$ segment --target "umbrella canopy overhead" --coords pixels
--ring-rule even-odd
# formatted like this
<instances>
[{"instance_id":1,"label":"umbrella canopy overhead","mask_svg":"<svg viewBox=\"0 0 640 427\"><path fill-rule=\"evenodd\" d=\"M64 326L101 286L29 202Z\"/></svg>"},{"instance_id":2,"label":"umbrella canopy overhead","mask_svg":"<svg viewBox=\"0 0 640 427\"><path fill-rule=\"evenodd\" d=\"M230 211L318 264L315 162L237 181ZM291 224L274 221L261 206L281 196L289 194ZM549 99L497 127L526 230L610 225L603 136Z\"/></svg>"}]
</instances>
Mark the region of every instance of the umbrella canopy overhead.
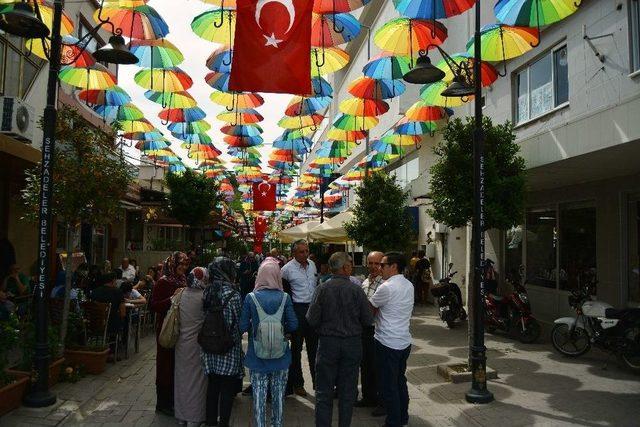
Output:
<instances>
[{"instance_id":1,"label":"umbrella canopy overhead","mask_svg":"<svg viewBox=\"0 0 640 427\"><path fill-rule=\"evenodd\" d=\"M233 43L235 31L235 10L231 9L220 8L207 11L195 17L191 24L192 31L200 37L208 41L225 45L230 45Z\"/></svg>"},{"instance_id":2,"label":"umbrella canopy overhead","mask_svg":"<svg viewBox=\"0 0 640 427\"><path fill-rule=\"evenodd\" d=\"M145 4L132 7L119 6L117 7L105 7L101 10L99 9L94 12L93 18L96 23L100 22L99 16L103 20L107 19L114 24L114 29L121 30L123 36L133 39L142 39L146 40L163 38L167 36L169 32L168 26L160 14L152 7ZM107 24L104 29L112 29Z\"/></svg>"},{"instance_id":3,"label":"umbrella canopy overhead","mask_svg":"<svg viewBox=\"0 0 640 427\"><path fill-rule=\"evenodd\" d=\"M153 69L144 69L137 72L134 77L134 81L142 88L157 92L178 92L185 91L193 85L193 81L188 74L178 67L169 67L171 68Z\"/></svg>"},{"instance_id":4,"label":"umbrella canopy overhead","mask_svg":"<svg viewBox=\"0 0 640 427\"><path fill-rule=\"evenodd\" d=\"M518 57L529 51L539 43L539 33L537 29L525 27L517 27L500 24L493 24L485 26L481 30L481 52L483 60L494 62L499 62ZM469 55L474 56L474 41L472 37L467 44L467 51Z\"/></svg>"},{"instance_id":5,"label":"umbrella canopy overhead","mask_svg":"<svg viewBox=\"0 0 640 427\"><path fill-rule=\"evenodd\" d=\"M324 47L337 46L348 42L356 38L360 32L361 26L358 20L352 15L348 13L330 14L321 14L313 13L312 18L311 41L311 45L317 47Z\"/></svg>"},{"instance_id":6,"label":"umbrella canopy overhead","mask_svg":"<svg viewBox=\"0 0 640 427\"><path fill-rule=\"evenodd\" d=\"M169 68L174 67L180 64L184 61L184 56L177 47L167 40L163 39L144 40L132 39L130 42L129 50L139 59L138 66L146 68Z\"/></svg>"},{"instance_id":7,"label":"umbrella canopy overhead","mask_svg":"<svg viewBox=\"0 0 640 427\"><path fill-rule=\"evenodd\" d=\"M564 19L576 12L580 5L582 0L498 0L494 7L494 13L499 22L507 25L529 27L540 27L552 24Z\"/></svg>"},{"instance_id":8,"label":"umbrella canopy overhead","mask_svg":"<svg viewBox=\"0 0 640 427\"><path fill-rule=\"evenodd\" d=\"M446 27L437 21L429 21L420 19L398 18L388 22L375 32L374 43L381 49L388 52L399 55L405 55L411 57L417 55L420 50L427 50L433 48L434 45L441 45L446 39L448 35Z\"/></svg>"},{"instance_id":9,"label":"umbrella canopy overhead","mask_svg":"<svg viewBox=\"0 0 640 427\"><path fill-rule=\"evenodd\" d=\"M62 67L59 73L59 79L63 82L81 89L91 90L92 89L108 89L114 87L116 84L116 76L111 73L106 67L99 63L96 63L91 66L83 68L67 66L66 67Z\"/></svg>"},{"instance_id":10,"label":"umbrella canopy overhead","mask_svg":"<svg viewBox=\"0 0 640 427\"><path fill-rule=\"evenodd\" d=\"M402 15L409 18L415 18L432 20L449 18L461 14L470 8L475 4L475 0L393 0L396 10Z\"/></svg>"},{"instance_id":11,"label":"umbrella canopy overhead","mask_svg":"<svg viewBox=\"0 0 640 427\"><path fill-rule=\"evenodd\" d=\"M88 104L95 105L102 105L115 106L124 105L131 101L131 98L124 89L116 85L106 89L97 89L81 90L78 94L78 98Z\"/></svg>"}]
</instances>

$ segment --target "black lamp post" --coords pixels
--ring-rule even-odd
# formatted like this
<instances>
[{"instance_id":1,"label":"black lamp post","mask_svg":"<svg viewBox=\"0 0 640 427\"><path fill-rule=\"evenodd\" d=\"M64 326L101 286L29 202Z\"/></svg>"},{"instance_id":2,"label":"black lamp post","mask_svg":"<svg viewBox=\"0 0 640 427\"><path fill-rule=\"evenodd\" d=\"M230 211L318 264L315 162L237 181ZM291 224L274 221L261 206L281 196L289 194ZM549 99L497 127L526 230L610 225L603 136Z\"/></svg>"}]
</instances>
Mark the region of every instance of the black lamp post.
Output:
<instances>
[{"instance_id":1,"label":"black lamp post","mask_svg":"<svg viewBox=\"0 0 640 427\"><path fill-rule=\"evenodd\" d=\"M475 8L474 56L471 70L468 61L458 65L441 47L434 46L439 50L455 77L451 85L443 92L441 96L458 97L475 96L474 101L473 163L474 171L474 212L472 226L474 272L471 299L470 303L473 315L473 328L469 351L469 358L472 377L471 389L465 395L467 401L473 403L488 403L494 400L493 394L487 389L486 372L486 348L484 344L484 313L482 297L484 259L485 255L484 224L484 199L485 195L484 168L484 141L482 103L481 52L481 0L476 0ZM411 83L432 83L442 79L445 73L433 66L424 51L418 60L416 66L405 75L404 79Z\"/></svg>"},{"instance_id":2,"label":"black lamp post","mask_svg":"<svg viewBox=\"0 0 640 427\"><path fill-rule=\"evenodd\" d=\"M31 407L45 407L55 403L57 397L49 391L48 376L50 357L47 336L47 308L46 291L49 280L49 258L52 216L51 205L52 201L56 114L56 105L58 85L58 76L61 65L69 65L75 61L86 47L86 43L105 24L114 25L107 20L101 20L100 24L75 44L81 52L67 63L61 64L62 39L60 34L63 5L61 0L53 0L54 10L50 41L50 48L45 50L49 59L46 105L43 116L43 134L40 182L40 193L38 231L38 275L37 285L34 291L35 328L34 367L37 379L32 385L29 393L24 400L25 405ZM44 47L49 31L41 19L37 0L33 0L33 9L28 2L17 3L11 11L0 16L0 28L9 33L26 38L41 38ZM137 58L127 50L119 33L110 38L110 44L95 52L94 57L100 61L106 61L117 64L131 64L137 62Z\"/></svg>"}]
</instances>

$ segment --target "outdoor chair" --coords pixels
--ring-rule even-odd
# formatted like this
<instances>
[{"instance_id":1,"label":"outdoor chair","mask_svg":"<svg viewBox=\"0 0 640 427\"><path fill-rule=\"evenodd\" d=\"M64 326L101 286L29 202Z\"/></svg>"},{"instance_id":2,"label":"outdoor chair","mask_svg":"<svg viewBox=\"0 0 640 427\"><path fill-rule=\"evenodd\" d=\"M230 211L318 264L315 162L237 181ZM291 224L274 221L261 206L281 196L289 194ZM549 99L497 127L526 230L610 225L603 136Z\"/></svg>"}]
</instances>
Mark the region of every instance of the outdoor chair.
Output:
<instances>
[{"instance_id":1,"label":"outdoor chair","mask_svg":"<svg viewBox=\"0 0 640 427\"><path fill-rule=\"evenodd\" d=\"M98 345L109 346L113 345L114 361L116 361L118 356L118 347L120 339L120 331L110 333L108 329L111 304L92 301L82 302L82 308L84 312L86 326L87 344L92 342Z\"/></svg>"}]
</instances>

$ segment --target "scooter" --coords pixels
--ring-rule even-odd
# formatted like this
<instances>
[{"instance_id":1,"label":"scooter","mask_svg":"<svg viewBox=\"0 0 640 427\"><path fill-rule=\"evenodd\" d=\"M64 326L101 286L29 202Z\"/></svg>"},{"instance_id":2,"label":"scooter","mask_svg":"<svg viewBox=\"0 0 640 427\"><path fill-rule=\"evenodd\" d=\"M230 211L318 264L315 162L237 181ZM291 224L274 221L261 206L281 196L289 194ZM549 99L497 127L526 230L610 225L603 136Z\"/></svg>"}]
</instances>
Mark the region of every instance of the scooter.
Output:
<instances>
[{"instance_id":1,"label":"scooter","mask_svg":"<svg viewBox=\"0 0 640 427\"><path fill-rule=\"evenodd\" d=\"M640 375L640 308L616 309L602 301L597 301L592 298L595 283L590 283L577 290L572 291L568 298L570 306L576 310L576 317L565 317L557 319L551 333L552 346L560 353L569 357L578 357L588 352L592 345L600 348L616 356L621 364L630 371Z\"/></svg>"},{"instance_id":2,"label":"scooter","mask_svg":"<svg viewBox=\"0 0 640 427\"><path fill-rule=\"evenodd\" d=\"M497 285L487 287L483 290L485 306L485 327L487 332L491 333L500 330L518 338L523 343L533 343L538 339L541 333L541 327L539 323L532 315L531 307L526 289L519 279L513 281L514 292L507 296L500 296L496 294ZM494 277L493 262L487 258L485 266L485 283L495 282Z\"/></svg>"},{"instance_id":3,"label":"scooter","mask_svg":"<svg viewBox=\"0 0 640 427\"><path fill-rule=\"evenodd\" d=\"M437 299L441 320L446 323L449 328L454 328L456 325L456 320L463 321L468 317L462 303L462 297L460 289L458 285L452 281L453 276L458 272L456 271L451 272L453 265L451 262L449 265L449 274L444 278L438 281L438 285L432 287L430 291L433 296Z\"/></svg>"}]
</instances>

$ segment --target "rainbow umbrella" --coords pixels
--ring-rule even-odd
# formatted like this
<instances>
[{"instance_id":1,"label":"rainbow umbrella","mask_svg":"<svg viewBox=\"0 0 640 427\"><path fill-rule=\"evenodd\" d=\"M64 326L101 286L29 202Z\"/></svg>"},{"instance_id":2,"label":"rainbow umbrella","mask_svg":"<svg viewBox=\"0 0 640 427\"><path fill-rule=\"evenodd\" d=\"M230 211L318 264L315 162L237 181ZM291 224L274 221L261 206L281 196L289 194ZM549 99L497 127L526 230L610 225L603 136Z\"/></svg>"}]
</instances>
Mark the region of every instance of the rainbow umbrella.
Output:
<instances>
[{"instance_id":1,"label":"rainbow umbrella","mask_svg":"<svg viewBox=\"0 0 640 427\"><path fill-rule=\"evenodd\" d=\"M235 11L231 9L213 9L205 12L197 16L192 20L191 27L193 32L200 37L208 41L221 44L231 45L233 44L235 29Z\"/></svg>"},{"instance_id":2,"label":"rainbow umbrella","mask_svg":"<svg viewBox=\"0 0 640 427\"><path fill-rule=\"evenodd\" d=\"M42 21L49 29L51 32L52 28L54 10L52 2L45 0L37 0L38 6ZM65 12L63 10L60 30L62 36L73 34L74 26L73 19ZM18 0L13 0L11 1L4 1L0 2L0 15L11 12L13 11L16 4L21 2ZM32 4L32 1L27 2Z\"/></svg>"},{"instance_id":3,"label":"rainbow umbrella","mask_svg":"<svg viewBox=\"0 0 640 427\"><path fill-rule=\"evenodd\" d=\"M220 131L226 135L244 137L255 137L260 135L264 132L261 127L257 125L236 125L234 126L230 125L226 125L221 127Z\"/></svg>"},{"instance_id":4,"label":"rainbow umbrella","mask_svg":"<svg viewBox=\"0 0 640 427\"><path fill-rule=\"evenodd\" d=\"M315 126L322 122L325 116L318 114L314 114L310 115L305 115L293 117L286 116L279 120L278 125L280 127L288 129L294 129L302 127Z\"/></svg>"},{"instance_id":5,"label":"rainbow umbrella","mask_svg":"<svg viewBox=\"0 0 640 427\"><path fill-rule=\"evenodd\" d=\"M421 98L427 105L443 107L458 107L473 99L473 96L465 97L445 97L440 94L448 87L448 82L441 81L430 84L424 85L421 90L420 94Z\"/></svg>"},{"instance_id":6,"label":"rainbow umbrella","mask_svg":"<svg viewBox=\"0 0 640 427\"><path fill-rule=\"evenodd\" d=\"M564 19L577 11L583 0L498 0L494 7L494 12L497 19L500 23L513 26L531 27L535 27L539 29L543 26L549 25Z\"/></svg>"},{"instance_id":7,"label":"rainbow umbrella","mask_svg":"<svg viewBox=\"0 0 640 427\"><path fill-rule=\"evenodd\" d=\"M321 77L314 77L311 81L312 83L313 93L315 97L331 97L333 93L333 89L328 81Z\"/></svg>"},{"instance_id":8,"label":"rainbow umbrella","mask_svg":"<svg viewBox=\"0 0 640 427\"><path fill-rule=\"evenodd\" d=\"M237 5L235 0L201 0L202 2L206 4L210 4L222 7L224 8L225 7L235 9Z\"/></svg>"},{"instance_id":9,"label":"rainbow umbrella","mask_svg":"<svg viewBox=\"0 0 640 427\"><path fill-rule=\"evenodd\" d=\"M225 92L229 92L229 86L230 74L226 73L210 72L205 77L205 82L211 87L219 91Z\"/></svg>"},{"instance_id":10,"label":"rainbow umbrella","mask_svg":"<svg viewBox=\"0 0 640 427\"><path fill-rule=\"evenodd\" d=\"M313 11L317 13L338 13L349 12L357 9L362 7L370 2L372 0L314 0L313 5Z\"/></svg>"},{"instance_id":11,"label":"rainbow umbrella","mask_svg":"<svg viewBox=\"0 0 640 427\"><path fill-rule=\"evenodd\" d=\"M160 111L158 115L159 118L167 122L193 122L206 118L206 113L202 109L196 106L197 107L185 108L166 108Z\"/></svg>"},{"instance_id":12,"label":"rainbow umbrella","mask_svg":"<svg viewBox=\"0 0 640 427\"><path fill-rule=\"evenodd\" d=\"M460 14L471 8L474 4L476 0L393 0L396 10L402 15L408 18L415 18L431 20L449 18Z\"/></svg>"},{"instance_id":13,"label":"rainbow umbrella","mask_svg":"<svg viewBox=\"0 0 640 427\"><path fill-rule=\"evenodd\" d=\"M107 89L116 86L116 77L105 67L102 64L96 63L91 66L82 68L66 66L61 69L59 73L59 79L64 82L70 85L89 90L92 89Z\"/></svg>"},{"instance_id":14,"label":"rainbow umbrella","mask_svg":"<svg viewBox=\"0 0 640 427\"><path fill-rule=\"evenodd\" d=\"M381 100L360 98L350 98L352 99L347 99L341 102L339 106L340 111L346 114L354 116L374 117L386 113L389 109L389 105L385 102Z\"/></svg>"},{"instance_id":15,"label":"rainbow umbrella","mask_svg":"<svg viewBox=\"0 0 640 427\"><path fill-rule=\"evenodd\" d=\"M142 111L132 103L128 103L128 104L120 106L98 105L92 109L105 120L114 121L140 120L144 118L144 115Z\"/></svg>"},{"instance_id":16,"label":"rainbow umbrella","mask_svg":"<svg viewBox=\"0 0 640 427\"><path fill-rule=\"evenodd\" d=\"M539 31L535 28L521 27L517 27L500 24L492 24L486 26L481 29L481 35L482 59L486 61L495 62L504 61L518 57L529 51L539 43ZM470 56L474 56L474 38L472 37L467 44L467 51Z\"/></svg>"},{"instance_id":17,"label":"rainbow umbrella","mask_svg":"<svg viewBox=\"0 0 640 427\"><path fill-rule=\"evenodd\" d=\"M226 107L228 111L231 111L237 109L256 108L264 104L264 100L260 94L247 92L248 93L230 92L230 93L218 91L214 91L210 96L211 101L219 105Z\"/></svg>"},{"instance_id":18,"label":"rainbow umbrella","mask_svg":"<svg viewBox=\"0 0 640 427\"><path fill-rule=\"evenodd\" d=\"M374 140L370 142L370 149L373 151L384 154L388 158L386 159L391 159L396 158L405 153L401 146L387 143L383 142L379 140Z\"/></svg>"},{"instance_id":19,"label":"rainbow umbrella","mask_svg":"<svg viewBox=\"0 0 640 427\"><path fill-rule=\"evenodd\" d=\"M143 39L147 40L165 38L169 32L168 26L159 13L153 7L146 5L131 7L105 7L95 11L93 17L95 22L99 23L103 20L109 20L113 25L113 27L108 26L104 27L113 31L118 29L122 31L122 35L132 39Z\"/></svg>"},{"instance_id":20,"label":"rainbow umbrella","mask_svg":"<svg viewBox=\"0 0 640 427\"><path fill-rule=\"evenodd\" d=\"M107 89L97 89L83 90L78 93L78 98L88 104L95 105L102 105L115 106L124 105L131 101L131 98L124 89L123 89L117 85Z\"/></svg>"},{"instance_id":21,"label":"rainbow umbrella","mask_svg":"<svg viewBox=\"0 0 640 427\"><path fill-rule=\"evenodd\" d=\"M393 55L387 52L379 55L371 59L363 68L363 75L376 79L390 79L388 80L402 79L405 74L412 68L410 61L408 57Z\"/></svg>"},{"instance_id":22,"label":"rainbow umbrella","mask_svg":"<svg viewBox=\"0 0 640 427\"><path fill-rule=\"evenodd\" d=\"M164 137L163 134L158 130L154 128L152 131L146 132L131 132L126 131L121 135L126 139L144 141L151 141L165 138Z\"/></svg>"},{"instance_id":23,"label":"rainbow umbrella","mask_svg":"<svg viewBox=\"0 0 640 427\"><path fill-rule=\"evenodd\" d=\"M394 128L394 132L400 135L416 135L433 134L437 128L437 126L434 122L428 121L418 121L400 120Z\"/></svg>"},{"instance_id":24,"label":"rainbow umbrella","mask_svg":"<svg viewBox=\"0 0 640 427\"><path fill-rule=\"evenodd\" d=\"M169 172L172 173L182 173L186 171L186 166L181 162L179 160L175 162L171 162L169 165Z\"/></svg>"},{"instance_id":25,"label":"rainbow umbrella","mask_svg":"<svg viewBox=\"0 0 640 427\"><path fill-rule=\"evenodd\" d=\"M171 143L167 141L163 140L154 140L150 141L140 141L136 143L135 148L136 148L142 151L162 150L165 149L171 145Z\"/></svg>"},{"instance_id":26,"label":"rainbow umbrella","mask_svg":"<svg viewBox=\"0 0 640 427\"><path fill-rule=\"evenodd\" d=\"M313 47L311 50L311 73L312 77L317 77L333 73L341 69L347 65L349 61L349 54L345 51L337 47Z\"/></svg>"},{"instance_id":27,"label":"rainbow umbrella","mask_svg":"<svg viewBox=\"0 0 640 427\"><path fill-rule=\"evenodd\" d=\"M332 103L332 97L309 97L293 96L285 111L286 116L295 116L313 114L326 108Z\"/></svg>"},{"instance_id":28,"label":"rainbow umbrella","mask_svg":"<svg viewBox=\"0 0 640 427\"><path fill-rule=\"evenodd\" d=\"M398 55L409 55L411 67L413 64L413 59L418 52L425 51L443 43L446 39L448 35L446 27L437 21L430 21L418 19L398 18L388 22L375 32L374 43L383 50Z\"/></svg>"},{"instance_id":29,"label":"rainbow umbrella","mask_svg":"<svg viewBox=\"0 0 640 427\"><path fill-rule=\"evenodd\" d=\"M445 109L440 107L436 107L428 104L421 100L420 100L415 103L406 111L405 116L406 119L412 121L436 121L446 119L450 116Z\"/></svg>"},{"instance_id":30,"label":"rainbow umbrella","mask_svg":"<svg viewBox=\"0 0 640 427\"><path fill-rule=\"evenodd\" d=\"M361 30L361 26L358 20L352 15L348 13L328 14L322 14L312 13L311 45L317 47L324 47L335 46L347 43L357 37Z\"/></svg>"},{"instance_id":31,"label":"rainbow umbrella","mask_svg":"<svg viewBox=\"0 0 640 427\"><path fill-rule=\"evenodd\" d=\"M400 80L382 79L376 79L362 75L350 83L348 87L348 92L352 95L359 98L374 99L380 100L393 98L402 94L405 90L405 86Z\"/></svg>"},{"instance_id":32,"label":"rainbow umbrella","mask_svg":"<svg viewBox=\"0 0 640 427\"><path fill-rule=\"evenodd\" d=\"M370 129L374 127L378 124L379 120L375 117L367 117L357 116L346 114L339 114L334 120L333 127L344 130L357 131L365 131Z\"/></svg>"},{"instance_id":33,"label":"rainbow umbrella","mask_svg":"<svg viewBox=\"0 0 640 427\"><path fill-rule=\"evenodd\" d=\"M223 45L212 52L210 56L207 58L206 63L207 68L215 72L226 73L230 73L231 69L233 50L229 49L228 46Z\"/></svg>"},{"instance_id":34,"label":"rainbow umbrella","mask_svg":"<svg viewBox=\"0 0 640 427\"><path fill-rule=\"evenodd\" d=\"M149 0L105 0L102 7L135 7L145 5Z\"/></svg>"},{"instance_id":35,"label":"rainbow umbrella","mask_svg":"<svg viewBox=\"0 0 640 427\"><path fill-rule=\"evenodd\" d=\"M327 133L326 137L331 140L356 142L363 139L367 137L367 132L362 130L346 130L340 129L333 127Z\"/></svg>"},{"instance_id":36,"label":"rainbow umbrella","mask_svg":"<svg viewBox=\"0 0 640 427\"><path fill-rule=\"evenodd\" d=\"M168 127L167 127L170 132L185 134L191 134L204 133L211 129L211 125L207 122L203 120L199 120L192 122L175 122L169 123Z\"/></svg>"},{"instance_id":37,"label":"rainbow umbrella","mask_svg":"<svg viewBox=\"0 0 640 427\"><path fill-rule=\"evenodd\" d=\"M186 134L176 133L172 132L172 136L173 136L187 143L192 144L208 144L212 143L212 138L205 133L198 133Z\"/></svg>"},{"instance_id":38,"label":"rainbow umbrella","mask_svg":"<svg viewBox=\"0 0 640 427\"><path fill-rule=\"evenodd\" d=\"M225 143L232 147L253 147L259 145L263 143L264 139L259 135L250 137L246 136L235 136L227 135L223 137Z\"/></svg>"},{"instance_id":39,"label":"rainbow umbrella","mask_svg":"<svg viewBox=\"0 0 640 427\"><path fill-rule=\"evenodd\" d=\"M185 91L193 85L193 81L188 74L178 67L171 67L160 69L144 69L137 72L134 77L134 81L142 88L158 92L178 92Z\"/></svg>"},{"instance_id":40,"label":"rainbow umbrella","mask_svg":"<svg viewBox=\"0 0 640 427\"><path fill-rule=\"evenodd\" d=\"M417 136L411 135L403 135L396 133L392 130L388 130L380 139L380 141L387 144L399 146L408 146L415 145L419 142L421 138Z\"/></svg>"},{"instance_id":41,"label":"rainbow umbrella","mask_svg":"<svg viewBox=\"0 0 640 427\"><path fill-rule=\"evenodd\" d=\"M147 133L156 129L148 120L143 118L138 120L124 120L120 121L121 129L123 132L130 133Z\"/></svg>"},{"instance_id":42,"label":"rainbow umbrella","mask_svg":"<svg viewBox=\"0 0 640 427\"><path fill-rule=\"evenodd\" d=\"M482 87L489 86L495 82L499 76L498 72L493 65L485 61L481 61L481 65ZM450 56L453 62L473 72L473 58L468 53L464 52L465 53L457 53ZM454 78L454 74L445 60L444 58L435 66L442 70L445 74L442 80L446 82L451 82Z\"/></svg>"},{"instance_id":43,"label":"rainbow umbrella","mask_svg":"<svg viewBox=\"0 0 640 427\"><path fill-rule=\"evenodd\" d=\"M60 53L61 64L76 67L90 67L96 62L89 47L82 48L77 44L79 39L70 35L64 35L62 38L61 55ZM50 41L47 39L26 39L25 44L25 49L38 57L46 61L48 60L46 53L50 51ZM75 61L70 61L75 58Z\"/></svg>"},{"instance_id":44,"label":"rainbow umbrella","mask_svg":"<svg viewBox=\"0 0 640 427\"><path fill-rule=\"evenodd\" d=\"M177 47L167 40L163 39L142 40L132 39L129 46L130 51L137 57L139 61L137 65L144 68L169 68L174 67L183 62L184 56Z\"/></svg>"},{"instance_id":45,"label":"rainbow umbrella","mask_svg":"<svg viewBox=\"0 0 640 427\"><path fill-rule=\"evenodd\" d=\"M245 109L235 110L230 112L226 111L221 113L216 116L218 120L229 123L234 124L251 124L260 122L264 120L264 118L257 110L249 108L250 109Z\"/></svg>"},{"instance_id":46,"label":"rainbow umbrella","mask_svg":"<svg viewBox=\"0 0 640 427\"><path fill-rule=\"evenodd\" d=\"M282 133L281 138L285 140L293 140L309 136L315 132L316 128L315 126L306 126L308 127L303 127L292 129L287 129Z\"/></svg>"},{"instance_id":47,"label":"rainbow umbrella","mask_svg":"<svg viewBox=\"0 0 640 427\"><path fill-rule=\"evenodd\" d=\"M191 108L197 106L197 103L193 97L186 91L172 92L158 92L150 90L146 90L144 94L145 97L153 102L160 104L165 108Z\"/></svg>"}]
</instances>

